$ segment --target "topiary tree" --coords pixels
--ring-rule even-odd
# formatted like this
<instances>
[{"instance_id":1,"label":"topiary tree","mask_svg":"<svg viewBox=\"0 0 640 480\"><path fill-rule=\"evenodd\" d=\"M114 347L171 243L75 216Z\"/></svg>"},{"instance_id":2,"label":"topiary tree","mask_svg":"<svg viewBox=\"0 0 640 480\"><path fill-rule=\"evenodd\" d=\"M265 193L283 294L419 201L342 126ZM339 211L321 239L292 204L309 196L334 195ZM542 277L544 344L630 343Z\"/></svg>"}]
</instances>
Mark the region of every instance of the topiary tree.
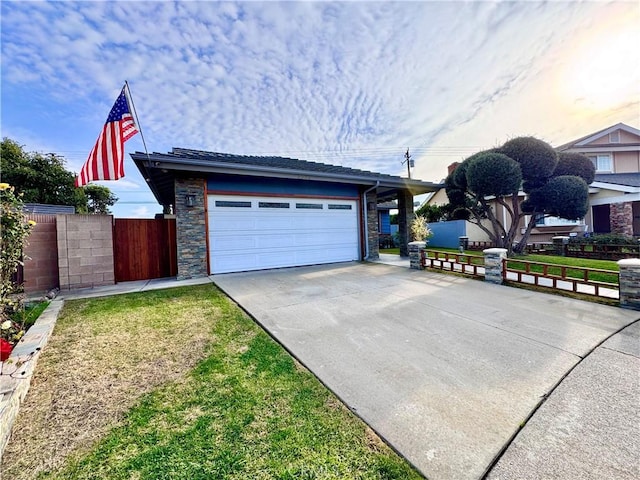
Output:
<instances>
[{"instance_id":1,"label":"topiary tree","mask_svg":"<svg viewBox=\"0 0 640 480\"><path fill-rule=\"evenodd\" d=\"M586 213L588 201L588 184L593 181L595 171L589 159L581 154L558 155L550 145L533 137L518 137L507 142L500 148L475 154L463 161L445 181L446 191L453 209L453 218L464 218L477 225L488 234L494 244L507 249L509 254L523 251L529 236L539 215L554 216L570 219L582 218ZM520 242L513 244L521 225L522 218L531 215ZM506 221L495 213L494 204L504 207L508 214ZM484 221L489 219L490 227Z\"/></svg>"}]
</instances>

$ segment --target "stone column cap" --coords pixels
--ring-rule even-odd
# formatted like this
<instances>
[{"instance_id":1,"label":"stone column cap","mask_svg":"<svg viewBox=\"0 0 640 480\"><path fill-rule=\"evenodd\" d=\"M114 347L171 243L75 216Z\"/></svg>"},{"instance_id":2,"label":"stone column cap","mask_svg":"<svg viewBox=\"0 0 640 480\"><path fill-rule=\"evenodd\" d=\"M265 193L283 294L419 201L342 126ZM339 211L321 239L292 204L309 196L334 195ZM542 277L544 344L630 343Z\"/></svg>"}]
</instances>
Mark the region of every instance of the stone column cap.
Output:
<instances>
[{"instance_id":1,"label":"stone column cap","mask_svg":"<svg viewBox=\"0 0 640 480\"><path fill-rule=\"evenodd\" d=\"M623 259L618 261L617 264L620 266L639 266L640 268L640 258L632 258L628 259Z\"/></svg>"},{"instance_id":2,"label":"stone column cap","mask_svg":"<svg viewBox=\"0 0 640 480\"><path fill-rule=\"evenodd\" d=\"M484 255L485 254L505 254L507 253L507 249L503 248L490 248L483 250Z\"/></svg>"}]
</instances>

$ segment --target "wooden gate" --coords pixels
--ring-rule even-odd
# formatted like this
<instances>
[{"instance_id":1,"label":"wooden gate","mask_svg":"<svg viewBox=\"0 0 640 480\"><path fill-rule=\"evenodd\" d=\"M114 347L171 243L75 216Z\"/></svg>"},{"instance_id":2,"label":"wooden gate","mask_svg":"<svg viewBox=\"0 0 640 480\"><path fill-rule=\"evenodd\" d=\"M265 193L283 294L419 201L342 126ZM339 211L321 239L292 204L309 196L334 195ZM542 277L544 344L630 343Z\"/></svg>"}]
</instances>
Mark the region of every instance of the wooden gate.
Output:
<instances>
[{"instance_id":1,"label":"wooden gate","mask_svg":"<svg viewBox=\"0 0 640 480\"><path fill-rule=\"evenodd\" d=\"M115 281L120 282L177 276L176 224L175 219L115 219L113 236L114 240Z\"/></svg>"}]
</instances>

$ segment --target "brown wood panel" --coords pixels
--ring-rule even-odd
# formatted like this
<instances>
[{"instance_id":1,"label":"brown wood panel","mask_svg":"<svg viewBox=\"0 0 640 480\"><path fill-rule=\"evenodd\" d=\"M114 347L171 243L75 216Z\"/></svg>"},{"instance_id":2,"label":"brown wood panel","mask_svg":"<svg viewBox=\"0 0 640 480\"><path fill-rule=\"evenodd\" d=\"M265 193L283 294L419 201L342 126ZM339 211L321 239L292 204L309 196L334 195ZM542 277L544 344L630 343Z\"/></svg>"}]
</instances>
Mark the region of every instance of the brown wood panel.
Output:
<instances>
[{"instance_id":1,"label":"brown wood panel","mask_svg":"<svg viewBox=\"0 0 640 480\"><path fill-rule=\"evenodd\" d=\"M175 219L114 219L114 257L116 282L151 279L176 276L177 272L176 225Z\"/></svg>"}]
</instances>

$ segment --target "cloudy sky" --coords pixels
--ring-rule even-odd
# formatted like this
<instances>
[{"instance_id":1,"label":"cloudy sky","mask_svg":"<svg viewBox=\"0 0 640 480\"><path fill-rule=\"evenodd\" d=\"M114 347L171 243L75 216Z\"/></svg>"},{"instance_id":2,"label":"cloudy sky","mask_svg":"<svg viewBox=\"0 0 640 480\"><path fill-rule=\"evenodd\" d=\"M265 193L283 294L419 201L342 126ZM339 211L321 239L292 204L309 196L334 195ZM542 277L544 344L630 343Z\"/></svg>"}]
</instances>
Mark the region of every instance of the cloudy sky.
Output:
<instances>
[{"instance_id":1,"label":"cloudy sky","mask_svg":"<svg viewBox=\"0 0 640 480\"><path fill-rule=\"evenodd\" d=\"M412 177L435 182L446 176L446 166L484 148L495 146L517 135L534 135L556 146L619 122L640 126L640 2L622 2L340 2L41 2L1 1L1 135L18 141L29 151L54 152L66 157L68 169L79 172L125 80L129 82L148 151L168 152L173 146L230 153L280 155L406 176L403 155L409 146L416 164ZM121 199L113 210L117 217L152 216L160 210L128 155L124 180L104 183ZM127 153L144 149L140 134L126 143Z\"/></svg>"}]
</instances>

